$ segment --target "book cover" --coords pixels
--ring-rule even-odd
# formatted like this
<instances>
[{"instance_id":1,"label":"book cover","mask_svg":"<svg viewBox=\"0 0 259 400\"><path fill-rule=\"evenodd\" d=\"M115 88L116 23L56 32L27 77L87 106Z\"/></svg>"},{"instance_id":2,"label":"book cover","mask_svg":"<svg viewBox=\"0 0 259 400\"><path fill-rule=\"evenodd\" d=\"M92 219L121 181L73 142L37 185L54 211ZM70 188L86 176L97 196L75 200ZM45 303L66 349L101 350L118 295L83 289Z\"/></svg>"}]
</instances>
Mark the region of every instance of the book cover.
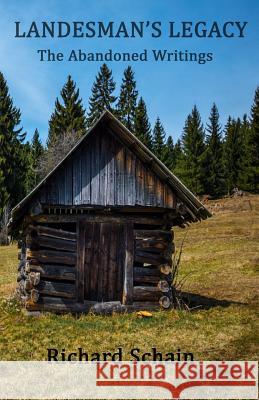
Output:
<instances>
[{"instance_id":1,"label":"book cover","mask_svg":"<svg viewBox=\"0 0 259 400\"><path fill-rule=\"evenodd\" d=\"M0 1L0 379L0 399L200 398L257 398L257 376L258 344L257 340L259 211L259 40L259 4L254 0L241 1L137 0Z\"/></svg>"}]
</instances>

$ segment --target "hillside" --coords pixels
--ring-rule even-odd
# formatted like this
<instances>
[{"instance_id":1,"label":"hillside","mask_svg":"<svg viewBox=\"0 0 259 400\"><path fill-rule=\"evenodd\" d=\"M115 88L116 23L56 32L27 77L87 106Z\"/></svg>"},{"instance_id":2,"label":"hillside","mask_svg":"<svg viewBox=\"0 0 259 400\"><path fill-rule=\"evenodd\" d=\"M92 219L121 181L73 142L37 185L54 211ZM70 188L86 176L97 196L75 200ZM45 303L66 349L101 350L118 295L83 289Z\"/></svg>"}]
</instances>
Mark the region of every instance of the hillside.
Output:
<instances>
[{"instance_id":1,"label":"hillside","mask_svg":"<svg viewBox=\"0 0 259 400\"><path fill-rule=\"evenodd\" d=\"M15 245L0 248L0 352L2 360L42 360L47 358L47 348L52 347L69 351L82 347L90 352L116 350L120 345L123 349L125 359L129 358L130 348L137 347L146 352L154 347L163 352L176 352L178 348L183 352L192 352L195 359L257 359L256 312L258 305L258 288L259 244L259 196L246 196L248 197L225 199L207 204L213 214L212 218L184 229L175 229L176 244L179 248L185 235L181 265L180 277L186 279L183 289L190 297L194 308L191 312L183 311L157 312L149 319L138 319L136 315L115 315L111 317L100 317L88 315L77 318L69 315L61 316L46 314L39 317L29 317L23 314L15 302L7 298L14 290L16 285L17 250Z\"/></svg>"}]
</instances>

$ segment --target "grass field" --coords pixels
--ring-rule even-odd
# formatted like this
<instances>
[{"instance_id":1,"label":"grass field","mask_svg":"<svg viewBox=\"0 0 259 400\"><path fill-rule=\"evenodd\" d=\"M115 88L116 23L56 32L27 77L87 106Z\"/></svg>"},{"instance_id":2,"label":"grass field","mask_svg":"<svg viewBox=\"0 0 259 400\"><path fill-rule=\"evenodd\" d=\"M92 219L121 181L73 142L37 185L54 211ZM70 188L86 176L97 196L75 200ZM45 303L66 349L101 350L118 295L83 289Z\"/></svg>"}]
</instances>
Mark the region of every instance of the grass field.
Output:
<instances>
[{"instance_id":1,"label":"grass field","mask_svg":"<svg viewBox=\"0 0 259 400\"><path fill-rule=\"evenodd\" d=\"M175 237L178 248L186 234L181 264L181 277L187 276L183 291L199 295L200 305L206 304L206 309L199 307L189 311L154 312L151 319L139 319L135 314L106 317L88 315L75 318L70 315L61 316L46 314L36 317L29 317L23 314L16 302L7 298L14 292L16 284L17 250L15 245L0 248L0 360L46 360L48 348L66 349L67 353L81 347L90 352L115 351L119 346L123 348L124 358L129 360L129 350L137 347L143 352L155 347L162 352L176 352L178 348L183 352L192 352L195 360L243 360L255 360L258 356L258 305L259 229L259 196L251 196L242 198L222 200L208 204L214 215L209 220L195 224L184 230L175 229Z\"/></svg>"}]
</instances>

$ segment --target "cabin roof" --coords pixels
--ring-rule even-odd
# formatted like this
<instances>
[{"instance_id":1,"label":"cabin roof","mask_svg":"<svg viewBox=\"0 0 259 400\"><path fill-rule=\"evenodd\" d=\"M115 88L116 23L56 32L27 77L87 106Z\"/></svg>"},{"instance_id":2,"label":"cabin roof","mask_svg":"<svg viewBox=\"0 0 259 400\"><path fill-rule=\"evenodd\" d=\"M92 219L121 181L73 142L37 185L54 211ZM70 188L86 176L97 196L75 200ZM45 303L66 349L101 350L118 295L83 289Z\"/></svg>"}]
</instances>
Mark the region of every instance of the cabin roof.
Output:
<instances>
[{"instance_id":1,"label":"cabin roof","mask_svg":"<svg viewBox=\"0 0 259 400\"><path fill-rule=\"evenodd\" d=\"M69 152L44 178L33 190L12 209L11 216L11 224L17 219L17 213L19 214L19 218L25 213L26 207L34 196L46 182L62 165L69 157L88 137L96 132L96 128L102 125L110 128L130 150L134 153L144 162L149 164L154 172L170 186L175 193L178 199L185 205L189 221L196 221L208 218L211 214L186 186L146 147L143 143L120 122L112 113L107 110L105 110L91 128L86 132Z\"/></svg>"}]
</instances>

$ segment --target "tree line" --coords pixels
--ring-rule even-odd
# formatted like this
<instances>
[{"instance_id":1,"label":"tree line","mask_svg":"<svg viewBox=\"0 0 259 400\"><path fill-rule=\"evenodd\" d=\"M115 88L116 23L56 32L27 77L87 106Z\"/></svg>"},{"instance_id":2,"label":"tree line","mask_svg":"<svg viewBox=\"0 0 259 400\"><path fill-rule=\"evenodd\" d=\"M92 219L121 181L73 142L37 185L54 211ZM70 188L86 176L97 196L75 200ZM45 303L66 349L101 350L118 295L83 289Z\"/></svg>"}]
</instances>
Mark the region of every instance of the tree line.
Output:
<instances>
[{"instance_id":1,"label":"tree line","mask_svg":"<svg viewBox=\"0 0 259 400\"><path fill-rule=\"evenodd\" d=\"M46 145L42 144L37 128L30 143L26 139L26 134L21 126L21 112L13 103L6 80L0 71L0 217L6 210L6 206L12 207L26 195L65 155L75 143L100 116L105 107L110 111L131 131L172 171L197 195L207 194L215 198L231 193L235 187L249 191L258 191L259 187L259 86L256 90L250 114L237 119L229 117L225 126L221 126L219 113L216 104L212 105L208 122L204 126L196 104L186 119L181 137L175 143L172 136L167 134L158 116L152 129L145 101L139 94L134 73L130 65L125 69L119 91L119 96L115 95L116 85L110 68L104 63L98 72L92 87L88 110L84 109L79 89L70 75L60 93L49 121L49 130Z\"/></svg>"}]
</instances>

